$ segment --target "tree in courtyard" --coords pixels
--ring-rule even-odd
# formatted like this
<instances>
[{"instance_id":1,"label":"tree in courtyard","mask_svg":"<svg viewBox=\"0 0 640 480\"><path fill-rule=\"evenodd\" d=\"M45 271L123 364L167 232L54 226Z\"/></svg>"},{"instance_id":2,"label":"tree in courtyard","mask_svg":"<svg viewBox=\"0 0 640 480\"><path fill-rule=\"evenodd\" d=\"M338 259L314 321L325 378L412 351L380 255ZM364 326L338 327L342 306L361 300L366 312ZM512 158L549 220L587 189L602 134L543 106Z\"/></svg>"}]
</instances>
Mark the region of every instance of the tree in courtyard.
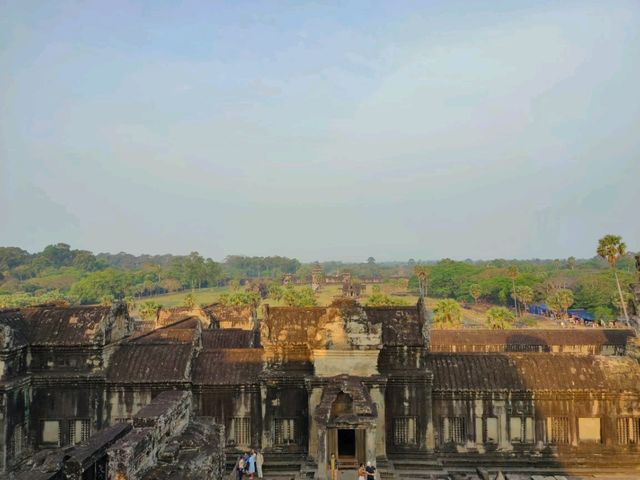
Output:
<instances>
[{"instance_id":1,"label":"tree in courtyard","mask_svg":"<svg viewBox=\"0 0 640 480\"><path fill-rule=\"evenodd\" d=\"M158 311L162 306L152 301L147 301L142 303L139 309L139 313L141 317L145 320L150 320L155 319Z\"/></svg>"},{"instance_id":2,"label":"tree in courtyard","mask_svg":"<svg viewBox=\"0 0 640 480\"><path fill-rule=\"evenodd\" d=\"M124 298L124 301L126 305L129 312L133 311L136 308L137 304L134 297L130 296L128 296Z\"/></svg>"},{"instance_id":3,"label":"tree in courtyard","mask_svg":"<svg viewBox=\"0 0 640 480\"><path fill-rule=\"evenodd\" d=\"M283 290L282 286L274 282L269 285L268 290L268 297L271 298L276 301L280 301L282 299L283 295Z\"/></svg>"},{"instance_id":4,"label":"tree in courtyard","mask_svg":"<svg viewBox=\"0 0 640 480\"><path fill-rule=\"evenodd\" d=\"M305 287L297 289L292 286L286 286L284 290L282 298L284 303L288 306L296 306L298 307L317 306L317 300L313 291L310 287Z\"/></svg>"},{"instance_id":5,"label":"tree in courtyard","mask_svg":"<svg viewBox=\"0 0 640 480\"><path fill-rule=\"evenodd\" d=\"M382 289L380 285L373 285L371 294L368 297L366 303L369 306L397 306L404 305L403 301L399 299L395 299L386 294L382 292Z\"/></svg>"},{"instance_id":6,"label":"tree in courtyard","mask_svg":"<svg viewBox=\"0 0 640 480\"><path fill-rule=\"evenodd\" d=\"M111 306L114 300L114 299L113 295L105 295L101 297L100 301L100 305L103 306Z\"/></svg>"},{"instance_id":7,"label":"tree in courtyard","mask_svg":"<svg viewBox=\"0 0 640 480\"><path fill-rule=\"evenodd\" d=\"M433 321L436 327L441 328L454 328L460 326L462 317L462 311L459 303L452 299L444 299L437 302L433 312Z\"/></svg>"},{"instance_id":8,"label":"tree in courtyard","mask_svg":"<svg viewBox=\"0 0 640 480\"><path fill-rule=\"evenodd\" d=\"M566 316L567 309L574 303L574 299L573 292L568 289L558 289L547 298L547 303L550 308L557 313L563 316Z\"/></svg>"},{"instance_id":9,"label":"tree in courtyard","mask_svg":"<svg viewBox=\"0 0 640 480\"><path fill-rule=\"evenodd\" d=\"M469 288L469 292L473 299L474 299L474 303L478 304L477 303L482 293L481 285L477 284L471 284Z\"/></svg>"},{"instance_id":10,"label":"tree in courtyard","mask_svg":"<svg viewBox=\"0 0 640 480\"><path fill-rule=\"evenodd\" d=\"M512 282L512 297L514 300L514 305L516 314L516 318L519 314L518 309L518 306L516 298L517 298L515 286L515 281L519 274L519 272L517 266L513 265L508 268L508 272L507 273Z\"/></svg>"},{"instance_id":11,"label":"tree in courtyard","mask_svg":"<svg viewBox=\"0 0 640 480\"><path fill-rule=\"evenodd\" d=\"M260 300L260 296L257 292L243 291L236 291L232 293L225 293L220 295L219 300L223 305L228 306L232 306L251 305L255 307L259 306Z\"/></svg>"},{"instance_id":12,"label":"tree in courtyard","mask_svg":"<svg viewBox=\"0 0 640 480\"><path fill-rule=\"evenodd\" d=\"M607 260L614 274L615 279L619 296L619 300L624 316L626 325L629 325L629 318L619 279L617 274L616 265L617 261L626 254L626 246L621 237L619 236L608 234L599 240L597 250L597 254L601 257Z\"/></svg>"},{"instance_id":13,"label":"tree in courtyard","mask_svg":"<svg viewBox=\"0 0 640 480\"><path fill-rule=\"evenodd\" d=\"M486 324L492 329L506 329L511 328L515 318L513 313L508 309L504 307L495 306L486 311Z\"/></svg>"},{"instance_id":14,"label":"tree in courtyard","mask_svg":"<svg viewBox=\"0 0 640 480\"><path fill-rule=\"evenodd\" d=\"M195 304L196 304L194 296L191 292L184 297L182 304L182 306L190 309L194 308Z\"/></svg>"}]
</instances>

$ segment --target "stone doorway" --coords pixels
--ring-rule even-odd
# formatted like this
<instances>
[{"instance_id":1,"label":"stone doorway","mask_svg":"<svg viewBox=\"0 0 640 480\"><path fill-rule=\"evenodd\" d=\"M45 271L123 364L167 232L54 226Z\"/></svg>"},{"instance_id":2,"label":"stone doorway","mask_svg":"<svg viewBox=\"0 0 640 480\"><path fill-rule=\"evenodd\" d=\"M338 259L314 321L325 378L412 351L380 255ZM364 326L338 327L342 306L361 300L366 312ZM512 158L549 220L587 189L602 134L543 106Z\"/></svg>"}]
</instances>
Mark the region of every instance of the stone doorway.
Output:
<instances>
[{"instance_id":1,"label":"stone doorway","mask_svg":"<svg viewBox=\"0 0 640 480\"><path fill-rule=\"evenodd\" d=\"M351 459L355 462L356 452L356 431L352 429L338 429L338 455L340 460L344 460Z\"/></svg>"},{"instance_id":2,"label":"stone doorway","mask_svg":"<svg viewBox=\"0 0 640 480\"><path fill-rule=\"evenodd\" d=\"M317 461L316 479L325 479L328 475L328 468L332 452L337 457L341 472L348 473L350 478L355 478L354 473L360 463L375 462L378 439L376 432L379 419L376 405L372 401L368 389L360 378L345 376L340 376L329 379L319 387L314 388L310 396L309 410L314 412L310 429L309 453L311 457ZM380 452L384 455L384 444L381 443ZM382 424L381 433L384 439L384 424Z\"/></svg>"},{"instance_id":3,"label":"stone doorway","mask_svg":"<svg viewBox=\"0 0 640 480\"><path fill-rule=\"evenodd\" d=\"M336 453L341 469L357 469L358 465L366 462L366 454L367 450L366 439L367 432L365 428L330 428L327 430L328 444L328 453L329 457L332 452Z\"/></svg>"}]
</instances>

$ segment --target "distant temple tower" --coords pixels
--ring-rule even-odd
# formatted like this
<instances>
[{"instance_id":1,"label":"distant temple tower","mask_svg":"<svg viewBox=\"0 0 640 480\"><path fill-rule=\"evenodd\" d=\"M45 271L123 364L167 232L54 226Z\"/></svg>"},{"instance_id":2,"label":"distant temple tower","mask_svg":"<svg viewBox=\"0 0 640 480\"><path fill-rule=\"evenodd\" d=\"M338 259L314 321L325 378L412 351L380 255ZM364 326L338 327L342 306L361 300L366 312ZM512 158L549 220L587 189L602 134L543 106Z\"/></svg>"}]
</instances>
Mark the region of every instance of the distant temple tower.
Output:
<instances>
[{"instance_id":1,"label":"distant temple tower","mask_svg":"<svg viewBox=\"0 0 640 480\"><path fill-rule=\"evenodd\" d=\"M321 266L316 262L311 274L311 286L313 291L316 292L320 291L321 287L324 282L323 273Z\"/></svg>"}]
</instances>

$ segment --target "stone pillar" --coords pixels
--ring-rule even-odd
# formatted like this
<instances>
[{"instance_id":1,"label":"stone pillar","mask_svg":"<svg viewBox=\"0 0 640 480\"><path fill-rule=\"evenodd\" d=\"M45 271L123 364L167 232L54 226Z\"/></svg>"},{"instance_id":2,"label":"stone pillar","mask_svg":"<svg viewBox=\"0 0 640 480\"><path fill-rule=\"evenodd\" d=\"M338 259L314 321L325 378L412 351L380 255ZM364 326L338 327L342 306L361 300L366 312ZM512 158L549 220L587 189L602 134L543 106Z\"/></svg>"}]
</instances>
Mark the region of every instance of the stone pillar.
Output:
<instances>
[{"instance_id":1,"label":"stone pillar","mask_svg":"<svg viewBox=\"0 0 640 480\"><path fill-rule=\"evenodd\" d=\"M315 416L315 412L320 402L322 395L322 387L308 385L308 413L309 417L308 454L309 458L319 462L319 437L319 427L318 422Z\"/></svg>"},{"instance_id":2,"label":"stone pillar","mask_svg":"<svg viewBox=\"0 0 640 480\"><path fill-rule=\"evenodd\" d=\"M501 401L494 400L493 405L493 411L494 415L498 418L499 442L499 449L504 450L512 450L508 433L506 406L504 400L499 400Z\"/></svg>"},{"instance_id":3,"label":"stone pillar","mask_svg":"<svg viewBox=\"0 0 640 480\"><path fill-rule=\"evenodd\" d=\"M426 427L421 433L420 444L420 448L430 453L434 451L435 445L432 400L431 380L426 384L416 385L417 388L424 389L424 402L420 407L420 411Z\"/></svg>"},{"instance_id":4,"label":"stone pillar","mask_svg":"<svg viewBox=\"0 0 640 480\"><path fill-rule=\"evenodd\" d=\"M327 480L327 431L326 426L322 425L317 430L317 436L313 436L317 438L316 459L317 462L316 479L323 480Z\"/></svg>"},{"instance_id":5,"label":"stone pillar","mask_svg":"<svg viewBox=\"0 0 640 480\"><path fill-rule=\"evenodd\" d=\"M366 430L366 461L371 461L373 465L376 465L376 449L377 445L376 430L376 425L374 424L367 427Z\"/></svg>"},{"instance_id":6,"label":"stone pillar","mask_svg":"<svg viewBox=\"0 0 640 480\"><path fill-rule=\"evenodd\" d=\"M377 408L377 415L375 433L375 451L377 457L386 460L386 421L385 398L385 387L381 385L371 387L370 392L371 399ZM369 455L368 450L366 455Z\"/></svg>"},{"instance_id":7,"label":"stone pillar","mask_svg":"<svg viewBox=\"0 0 640 480\"><path fill-rule=\"evenodd\" d=\"M263 451L266 448L271 447L271 437L270 432L271 426L267 420L267 412L268 390L268 386L264 383L260 383L260 403L261 409L262 427L262 431L260 447Z\"/></svg>"}]
</instances>

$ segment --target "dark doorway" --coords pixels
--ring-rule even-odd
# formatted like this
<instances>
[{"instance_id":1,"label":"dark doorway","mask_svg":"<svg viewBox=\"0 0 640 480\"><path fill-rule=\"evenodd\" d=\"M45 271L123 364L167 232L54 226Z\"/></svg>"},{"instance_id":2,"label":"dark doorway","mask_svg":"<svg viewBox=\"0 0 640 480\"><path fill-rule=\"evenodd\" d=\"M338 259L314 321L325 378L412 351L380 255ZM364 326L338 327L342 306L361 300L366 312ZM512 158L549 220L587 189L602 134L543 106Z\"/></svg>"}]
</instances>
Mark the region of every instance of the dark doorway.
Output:
<instances>
[{"instance_id":1,"label":"dark doorway","mask_svg":"<svg viewBox=\"0 0 640 480\"><path fill-rule=\"evenodd\" d=\"M355 430L351 429L339 429L338 432L338 455L340 458L349 457L356 457L356 439Z\"/></svg>"}]
</instances>

